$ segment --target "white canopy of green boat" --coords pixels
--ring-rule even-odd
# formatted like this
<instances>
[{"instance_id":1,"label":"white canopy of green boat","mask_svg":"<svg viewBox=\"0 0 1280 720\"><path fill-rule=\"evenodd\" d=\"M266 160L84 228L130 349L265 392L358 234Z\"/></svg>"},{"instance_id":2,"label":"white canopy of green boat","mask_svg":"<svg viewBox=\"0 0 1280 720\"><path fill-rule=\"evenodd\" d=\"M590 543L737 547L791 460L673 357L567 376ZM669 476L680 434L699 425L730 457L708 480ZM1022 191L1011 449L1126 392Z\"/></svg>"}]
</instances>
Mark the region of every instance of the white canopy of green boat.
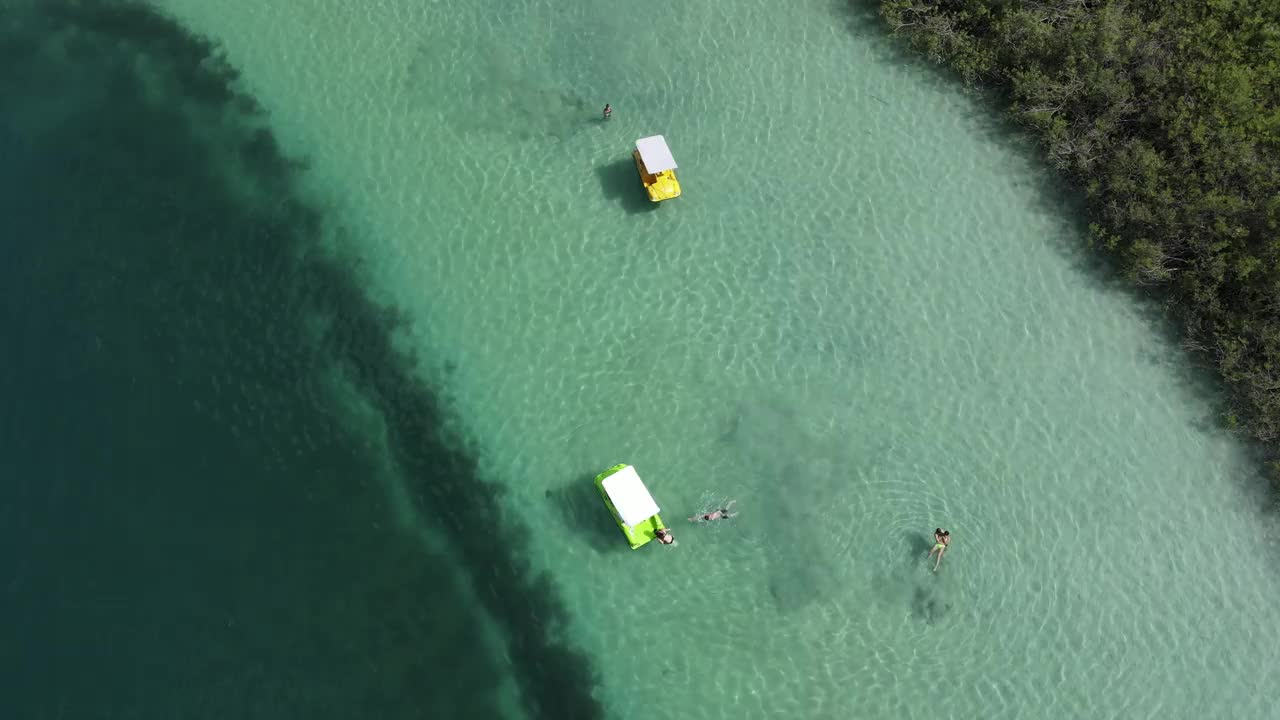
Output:
<instances>
[{"instance_id":1,"label":"white canopy of green boat","mask_svg":"<svg viewBox=\"0 0 1280 720\"><path fill-rule=\"evenodd\" d=\"M677 165L662 134L643 138L636 141L636 148L639 153L645 168L650 174L655 174L670 170L676 169Z\"/></svg>"},{"instance_id":2,"label":"white canopy of green boat","mask_svg":"<svg viewBox=\"0 0 1280 720\"><path fill-rule=\"evenodd\" d=\"M658 514L660 510L655 501L633 467L627 466L603 480L603 487L622 520L627 526L635 526Z\"/></svg>"}]
</instances>

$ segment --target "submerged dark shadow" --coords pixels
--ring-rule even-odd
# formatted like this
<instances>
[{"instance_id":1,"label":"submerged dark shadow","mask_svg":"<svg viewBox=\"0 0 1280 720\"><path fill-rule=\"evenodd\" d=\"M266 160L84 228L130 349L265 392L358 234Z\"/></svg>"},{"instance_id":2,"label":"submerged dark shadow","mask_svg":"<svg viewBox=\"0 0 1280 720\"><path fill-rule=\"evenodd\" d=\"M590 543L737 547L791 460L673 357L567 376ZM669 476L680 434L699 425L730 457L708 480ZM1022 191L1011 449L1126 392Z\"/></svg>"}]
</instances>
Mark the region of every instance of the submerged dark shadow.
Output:
<instances>
[{"instance_id":1,"label":"submerged dark shadow","mask_svg":"<svg viewBox=\"0 0 1280 720\"><path fill-rule=\"evenodd\" d=\"M626 539L613 519L594 484L595 473L582 475L575 483L545 491L547 501L554 504L566 528L577 535L582 542L598 553L614 553L627 549Z\"/></svg>"},{"instance_id":2,"label":"submerged dark shadow","mask_svg":"<svg viewBox=\"0 0 1280 720\"><path fill-rule=\"evenodd\" d=\"M937 589L922 584L915 587L912 597L912 616L928 624L932 624L942 619L951 610L951 605L945 601Z\"/></svg>"},{"instance_id":3,"label":"submerged dark shadow","mask_svg":"<svg viewBox=\"0 0 1280 720\"><path fill-rule=\"evenodd\" d=\"M24 619L17 640L0 647L0 691L14 717L499 718L498 682L513 673L531 718L603 718L591 664L561 636L568 616L549 577L534 572L521 554L529 533L501 511L502 486L481 475L439 394L391 342L404 317L369 300L349 267L323 251L324 216L301 196L301 165L282 155L261 111L214 47L138 1L11 3L0 31L0 147L15 149L0 169L0 207L9 239L0 243L0 346L7 348L0 383L9 410L0 415L0 448L7 463L0 508L21 508L22 523L0 525L0 545L31 560L0 603L7 616ZM428 524L450 539L449 555L432 553L396 526L380 476L390 465ZM370 442L330 391L335 377L344 377L382 421L386 434ZM487 615L504 636L509 661L486 654L480 625Z\"/></svg>"},{"instance_id":4,"label":"submerged dark shadow","mask_svg":"<svg viewBox=\"0 0 1280 720\"><path fill-rule=\"evenodd\" d=\"M904 543L910 557L917 558L925 555L931 548L933 544L930 537L923 533L911 531L903 532Z\"/></svg>"},{"instance_id":5,"label":"submerged dark shadow","mask_svg":"<svg viewBox=\"0 0 1280 720\"><path fill-rule=\"evenodd\" d=\"M605 197L615 201L627 212L633 214L655 211L659 204L650 201L640 180L634 161L629 157L596 168L596 173Z\"/></svg>"}]
</instances>

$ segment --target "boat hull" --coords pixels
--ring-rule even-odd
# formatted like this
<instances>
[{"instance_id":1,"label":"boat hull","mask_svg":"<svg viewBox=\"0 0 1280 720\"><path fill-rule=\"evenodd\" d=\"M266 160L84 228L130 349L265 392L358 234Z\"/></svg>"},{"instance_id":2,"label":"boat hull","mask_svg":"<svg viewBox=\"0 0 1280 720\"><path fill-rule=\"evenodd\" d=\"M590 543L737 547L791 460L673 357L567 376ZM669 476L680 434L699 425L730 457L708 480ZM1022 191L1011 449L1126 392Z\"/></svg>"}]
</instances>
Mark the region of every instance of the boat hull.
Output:
<instances>
[{"instance_id":1,"label":"boat hull","mask_svg":"<svg viewBox=\"0 0 1280 720\"><path fill-rule=\"evenodd\" d=\"M632 152L636 167L650 200L655 203L675 198L681 196L681 188L673 170L669 170L654 174L649 172L646 168L638 150Z\"/></svg>"}]
</instances>

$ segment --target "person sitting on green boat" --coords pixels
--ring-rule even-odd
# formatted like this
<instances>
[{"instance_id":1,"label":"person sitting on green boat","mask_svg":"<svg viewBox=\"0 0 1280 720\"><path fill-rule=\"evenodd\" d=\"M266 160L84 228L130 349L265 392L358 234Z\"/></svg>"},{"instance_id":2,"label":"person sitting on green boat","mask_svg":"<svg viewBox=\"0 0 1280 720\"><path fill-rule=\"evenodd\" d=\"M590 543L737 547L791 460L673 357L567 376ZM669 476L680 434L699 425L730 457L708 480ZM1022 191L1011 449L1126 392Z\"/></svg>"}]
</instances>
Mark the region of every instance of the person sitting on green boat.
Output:
<instances>
[{"instance_id":1,"label":"person sitting on green boat","mask_svg":"<svg viewBox=\"0 0 1280 720\"><path fill-rule=\"evenodd\" d=\"M935 544L928 554L931 558L936 551L937 559L935 563L934 572L938 569L942 557L949 545L950 539L950 532L937 527L934 534Z\"/></svg>"},{"instance_id":2,"label":"person sitting on green boat","mask_svg":"<svg viewBox=\"0 0 1280 720\"><path fill-rule=\"evenodd\" d=\"M668 545L675 545L675 540L674 536L668 529L660 528L655 531L655 537L661 544Z\"/></svg>"},{"instance_id":3,"label":"person sitting on green boat","mask_svg":"<svg viewBox=\"0 0 1280 720\"><path fill-rule=\"evenodd\" d=\"M700 515L695 515L687 519L692 522L700 522L731 518L738 514L730 511L737 500L731 500L725 507L707 512Z\"/></svg>"}]
</instances>

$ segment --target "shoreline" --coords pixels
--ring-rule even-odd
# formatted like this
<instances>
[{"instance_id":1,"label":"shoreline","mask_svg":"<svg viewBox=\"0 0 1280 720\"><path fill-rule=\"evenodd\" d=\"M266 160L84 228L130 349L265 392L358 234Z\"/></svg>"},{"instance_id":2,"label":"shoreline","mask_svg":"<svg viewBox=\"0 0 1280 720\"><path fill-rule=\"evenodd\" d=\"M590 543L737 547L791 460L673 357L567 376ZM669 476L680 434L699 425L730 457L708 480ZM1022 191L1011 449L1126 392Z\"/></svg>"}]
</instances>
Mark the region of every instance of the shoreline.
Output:
<instances>
[{"instance_id":1,"label":"shoreline","mask_svg":"<svg viewBox=\"0 0 1280 720\"><path fill-rule=\"evenodd\" d=\"M919 6L904 0L878 1L880 20L921 57L948 68L964 84L990 91L1007 106L1007 116L1038 142L1043 160L1086 198L1091 246L1109 266L1109 271L1159 303L1180 334L1182 349L1196 365L1213 368L1218 382L1221 424L1259 446L1274 489L1280 491L1280 307L1269 299L1280 285L1280 255L1259 245L1274 235L1280 213L1280 168L1266 166L1253 158L1274 158L1280 139L1267 112L1275 113L1277 99L1264 89L1280 87L1280 73L1263 61L1275 54L1247 49L1244 62L1234 62L1232 53L1258 42L1280 48L1275 39L1264 39L1265 19L1249 16L1249 11L1165 8L1156 18L1141 17L1129 9L1089 10L1078 3L1058 2L1012 12L972 0L953 10ZM1198 34L1225 25L1252 29L1220 47ZM1207 71L1219 63L1230 68L1237 80L1226 88ZM1118 33L1130 38L1126 44L1087 41ZM1188 46L1179 52L1166 49L1180 42ZM1177 106L1183 96L1189 97L1187 109ZM1257 127L1273 127L1268 136Z\"/></svg>"}]
</instances>

